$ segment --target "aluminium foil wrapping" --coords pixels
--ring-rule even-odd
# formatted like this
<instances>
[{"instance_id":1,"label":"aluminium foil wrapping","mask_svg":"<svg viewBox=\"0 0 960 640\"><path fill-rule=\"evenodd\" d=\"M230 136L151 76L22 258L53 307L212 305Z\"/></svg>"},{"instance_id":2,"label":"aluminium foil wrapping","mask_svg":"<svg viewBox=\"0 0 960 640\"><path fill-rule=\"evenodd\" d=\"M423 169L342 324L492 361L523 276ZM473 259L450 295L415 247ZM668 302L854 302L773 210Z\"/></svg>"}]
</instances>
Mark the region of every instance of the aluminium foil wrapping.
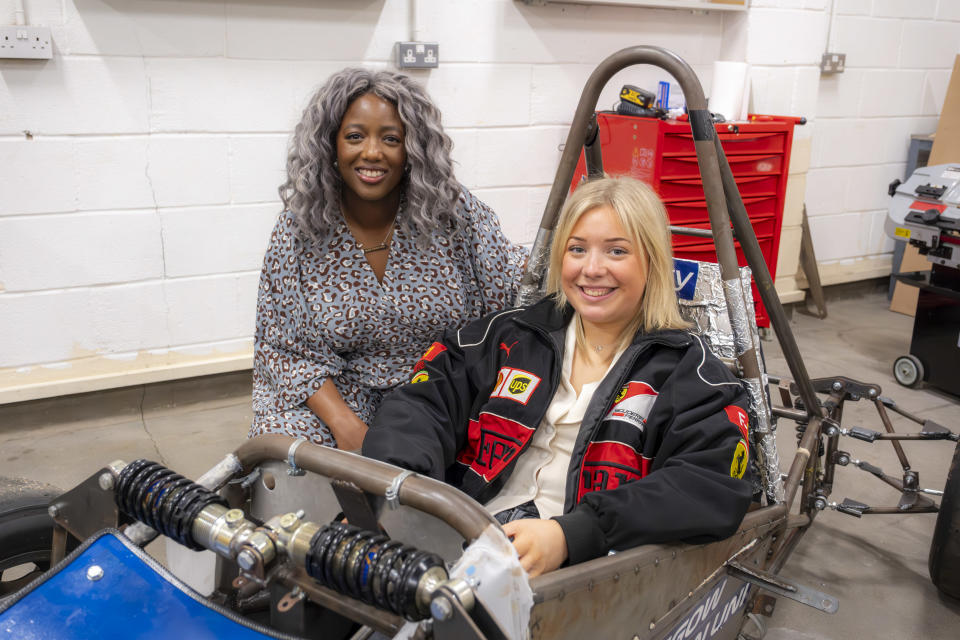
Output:
<instances>
[{"instance_id":1,"label":"aluminium foil wrapping","mask_svg":"<svg viewBox=\"0 0 960 640\"><path fill-rule=\"evenodd\" d=\"M740 279L736 278L723 282L723 288L725 295L727 308L733 335L733 340L736 350L736 356L742 355L755 346L752 339L751 325L755 325L755 316L752 304L752 293L746 295L745 291L751 291L748 275L745 286L741 275Z\"/></svg>"},{"instance_id":2,"label":"aluminium foil wrapping","mask_svg":"<svg viewBox=\"0 0 960 640\"><path fill-rule=\"evenodd\" d=\"M539 228L529 256L525 274L533 277L532 283L521 285L515 301L515 306L523 306L533 304L543 296L547 273L549 267L550 247L553 231L548 229Z\"/></svg>"},{"instance_id":3,"label":"aluminium foil wrapping","mask_svg":"<svg viewBox=\"0 0 960 640\"><path fill-rule=\"evenodd\" d=\"M693 330L703 338L716 356L731 360L753 348L759 357L761 347L759 334L754 319L750 268L740 267L740 282L723 282L718 264L675 259L675 273L678 296L684 317L694 324ZM761 379L741 379L748 396L748 405L752 426L750 437L753 453L753 480L755 493L763 492L771 504L784 502L784 489L776 443L776 427L771 417L767 392L767 378L761 357L760 362ZM750 311L746 316L752 321L735 326L731 324L726 297L728 291L734 296L732 307Z\"/></svg>"}]
</instances>

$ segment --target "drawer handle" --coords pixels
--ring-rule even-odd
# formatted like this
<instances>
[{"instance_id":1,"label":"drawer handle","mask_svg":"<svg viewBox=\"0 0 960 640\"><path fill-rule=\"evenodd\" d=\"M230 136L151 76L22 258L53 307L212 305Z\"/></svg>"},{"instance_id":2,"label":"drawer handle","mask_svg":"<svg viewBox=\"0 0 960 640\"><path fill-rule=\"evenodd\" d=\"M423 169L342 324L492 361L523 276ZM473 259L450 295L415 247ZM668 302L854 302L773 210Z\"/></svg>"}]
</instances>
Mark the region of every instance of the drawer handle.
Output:
<instances>
[{"instance_id":1,"label":"drawer handle","mask_svg":"<svg viewBox=\"0 0 960 640\"><path fill-rule=\"evenodd\" d=\"M730 164L748 162L753 162L768 159L772 160L778 158L782 154L762 154L758 155L740 155L730 161ZM689 163L697 163L698 161L696 156L668 156L671 160Z\"/></svg>"},{"instance_id":2,"label":"drawer handle","mask_svg":"<svg viewBox=\"0 0 960 640\"><path fill-rule=\"evenodd\" d=\"M752 134L748 137L741 134L717 132L718 137L724 141L741 142L756 141L775 136L780 135L779 133L756 133ZM679 134L673 134L679 137L690 140L694 139L693 138L692 134L684 133Z\"/></svg>"},{"instance_id":3,"label":"drawer handle","mask_svg":"<svg viewBox=\"0 0 960 640\"><path fill-rule=\"evenodd\" d=\"M706 204L705 201L696 201L692 202L672 202L666 203L670 207L695 208L705 208ZM747 197L742 199L743 204L746 205L752 204L763 201L776 198L776 196L758 196L756 197Z\"/></svg>"}]
</instances>

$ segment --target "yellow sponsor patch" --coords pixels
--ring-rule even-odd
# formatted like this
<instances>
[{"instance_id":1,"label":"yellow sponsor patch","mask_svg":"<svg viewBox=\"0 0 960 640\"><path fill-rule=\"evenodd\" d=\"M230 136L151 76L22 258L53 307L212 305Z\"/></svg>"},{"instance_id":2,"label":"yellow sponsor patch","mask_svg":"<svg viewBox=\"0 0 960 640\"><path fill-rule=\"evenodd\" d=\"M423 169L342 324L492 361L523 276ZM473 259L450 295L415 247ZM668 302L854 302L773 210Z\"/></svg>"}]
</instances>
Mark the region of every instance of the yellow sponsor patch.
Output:
<instances>
[{"instance_id":1,"label":"yellow sponsor patch","mask_svg":"<svg viewBox=\"0 0 960 640\"><path fill-rule=\"evenodd\" d=\"M895 227L894 234L898 237L900 237L905 239L909 239L911 235L911 231L908 229L899 227Z\"/></svg>"},{"instance_id":2,"label":"yellow sponsor patch","mask_svg":"<svg viewBox=\"0 0 960 640\"><path fill-rule=\"evenodd\" d=\"M429 380L429 375L427 371L420 371L413 376L410 381L411 384L417 383L424 382Z\"/></svg>"},{"instance_id":3,"label":"yellow sponsor patch","mask_svg":"<svg viewBox=\"0 0 960 640\"><path fill-rule=\"evenodd\" d=\"M742 479L745 473L748 463L748 450L745 440L740 439L737 444L730 467L730 476L735 478Z\"/></svg>"},{"instance_id":4,"label":"yellow sponsor patch","mask_svg":"<svg viewBox=\"0 0 960 640\"><path fill-rule=\"evenodd\" d=\"M614 400L614 404L616 404L623 400L627 393L628 389L628 385L624 385L618 393Z\"/></svg>"},{"instance_id":5,"label":"yellow sponsor patch","mask_svg":"<svg viewBox=\"0 0 960 640\"><path fill-rule=\"evenodd\" d=\"M498 373L496 384L491 394L491 398L498 397L516 401L526 405L530 397L541 381L541 378L527 371L506 367L502 367Z\"/></svg>"}]
</instances>

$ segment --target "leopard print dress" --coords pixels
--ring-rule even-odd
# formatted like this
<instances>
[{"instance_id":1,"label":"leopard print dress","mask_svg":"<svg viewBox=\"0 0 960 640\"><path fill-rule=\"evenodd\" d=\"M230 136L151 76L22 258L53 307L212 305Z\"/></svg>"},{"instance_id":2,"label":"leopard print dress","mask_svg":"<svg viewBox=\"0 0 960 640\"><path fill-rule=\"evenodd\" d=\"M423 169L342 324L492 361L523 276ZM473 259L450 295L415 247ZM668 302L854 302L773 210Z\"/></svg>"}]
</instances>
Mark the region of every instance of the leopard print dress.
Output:
<instances>
[{"instance_id":1,"label":"leopard print dress","mask_svg":"<svg viewBox=\"0 0 960 640\"><path fill-rule=\"evenodd\" d=\"M458 218L466 223L455 233L436 232L428 249L420 249L399 223L395 229L383 281L379 282L346 225L341 222L325 239L310 243L297 232L292 214L284 211L273 230L260 278L255 332L253 418L250 436L273 432L306 438L318 444L337 446L329 429L304 403L330 377L345 402L363 422L370 423L386 394L408 378L417 359L447 327L460 327L470 320L510 305L516 293L528 251L505 238L495 213L464 189L458 204Z\"/></svg>"}]
</instances>

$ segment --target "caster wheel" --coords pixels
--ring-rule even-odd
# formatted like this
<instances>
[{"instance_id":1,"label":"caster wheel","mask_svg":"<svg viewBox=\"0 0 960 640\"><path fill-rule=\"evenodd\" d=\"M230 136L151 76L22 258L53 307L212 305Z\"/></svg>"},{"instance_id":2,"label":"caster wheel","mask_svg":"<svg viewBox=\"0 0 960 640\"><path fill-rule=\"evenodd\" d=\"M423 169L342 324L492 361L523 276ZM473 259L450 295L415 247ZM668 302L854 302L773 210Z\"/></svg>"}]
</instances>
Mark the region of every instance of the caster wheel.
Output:
<instances>
[{"instance_id":1,"label":"caster wheel","mask_svg":"<svg viewBox=\"0 0 960 640\"><path fill-rule=\"evenodd\" d=\"M893 368L893 374L898 383L907 387L917 387L924 377L924 368L919 359L912 355L905 355L896 359Z\"/></svg>"}]
</instances>

